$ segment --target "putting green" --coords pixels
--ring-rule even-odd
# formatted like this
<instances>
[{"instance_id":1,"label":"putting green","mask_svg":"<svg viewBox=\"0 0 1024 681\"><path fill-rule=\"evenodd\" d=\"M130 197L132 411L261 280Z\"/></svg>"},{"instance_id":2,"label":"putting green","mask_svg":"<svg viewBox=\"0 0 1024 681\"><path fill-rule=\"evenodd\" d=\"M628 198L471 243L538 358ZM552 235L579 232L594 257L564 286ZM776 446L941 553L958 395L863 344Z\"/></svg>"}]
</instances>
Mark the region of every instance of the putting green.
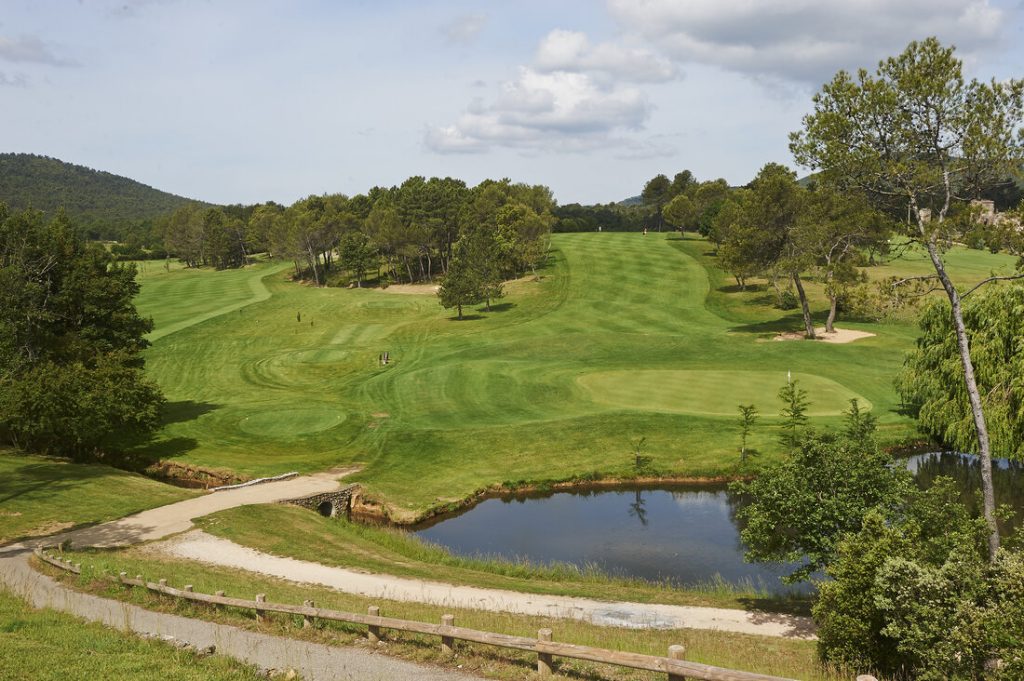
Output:
<instances>
[{"instance_id":1,"label":"putting green","mask_svg":"<svg viewBox=\"0 0 1024 681\"><path fill-rule=\"evenodd\" d=\"M271 409L244 417L239 423L239 428L249 434L274 439L285 439L322 432L345 422L346 414L334 408L325 406L312 406L298 409Z\"/></svg>"},{"instance_id":2,"label":"putting green","mask_svg":"<svg viewBox=\"0 0 1024 681\"><path fill-rule=\"evenodd\" d=\"M737 414L739 404L754 404L764 416L777 414L780 406L776 392L787 382L787 372L777 371L679 370L623 370L591 373L580 376L577 380L589 393L594 401L611 406L636 410L714 416L733 416ZM808 416L835 416L848 408L850 400L856 398L862 408L870 409L872 405L866 398L830 379L818 375L800 372L791 375L811 397L812 401L807 412Z\"/></svg>"}]
</instances>

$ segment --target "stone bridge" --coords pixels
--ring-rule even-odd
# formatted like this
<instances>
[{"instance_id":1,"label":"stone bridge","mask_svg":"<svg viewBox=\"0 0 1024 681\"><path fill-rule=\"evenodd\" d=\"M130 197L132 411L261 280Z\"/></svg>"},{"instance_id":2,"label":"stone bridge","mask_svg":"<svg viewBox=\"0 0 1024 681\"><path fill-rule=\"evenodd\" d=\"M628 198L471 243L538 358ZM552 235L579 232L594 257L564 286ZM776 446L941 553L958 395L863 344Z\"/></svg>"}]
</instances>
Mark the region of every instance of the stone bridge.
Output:
<instances>
[{"instance_id":1,"label":"stone bridge","mask_svg":"<svg viewBox=\"0 0 1024 681\"><path fill-rule=\"evenodd\" d=\"M299 498L287 500L280 502L299 506L313 510L326 517L348 517L350 512L352 495L359 488L359 484L351 484L336 491L321 493Z\"/></svg>"}]
</instances>

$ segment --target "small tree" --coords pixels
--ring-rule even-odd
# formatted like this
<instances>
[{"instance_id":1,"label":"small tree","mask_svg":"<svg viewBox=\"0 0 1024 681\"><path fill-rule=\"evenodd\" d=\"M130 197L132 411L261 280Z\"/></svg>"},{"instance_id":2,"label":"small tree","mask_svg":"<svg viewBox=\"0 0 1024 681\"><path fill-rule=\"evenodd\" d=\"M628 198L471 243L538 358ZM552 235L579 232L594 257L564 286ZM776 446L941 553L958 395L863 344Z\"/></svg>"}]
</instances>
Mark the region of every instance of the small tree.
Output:
<instances>
[{"instance_id":1,"label":"small tree","mask_svg":"<svg viewBox=\"0 0 1024 681\"><path fill-rule=\"evenodd\" d=\"M799 442L802 432L808 421L806 413L809 403L807 396L807 392L798 386L798 381L790 381L778 391L778 398L784 403L780 413L784 420L782 430L781 441L791 452L795 450Z\"/></svg>"},{"instance_id":2,"label":"small tree","mask_svg":"<svg viewBox=\"0 0 1024 681\"><path fill-rule=\"evenodd\" d=\"M873 437L877 426L877 418L869 412L860 408L858 399L854 398L850 400L850 407L844 412L845 422L843 431L846 436L854 440L862 440Z\"/></svg>"},{"instance_id":3,"label":"small tree","mask_svg":"<svg viewBox=\"0 0 1024 681\"><path fill-rule=\"evenodd\" d=\"M631 441L631 445L634 459L633 463L635 473L639 475L648 471L651 461L650 457L644 455L647 437L643 436L634 441Z\"/></svg>"},{"instance_id":4,"label":"small tree","mask_svg":"<svg viewBox=\"0 0 1024 681\"><path fill-rule=\"evenodd\" d=\"M457 308L459 321L463 319L463 307L481 302L483 298L483 286L476 269L469 264L462 256L457 254L450 261L448 270L437 292L442 306L446 309Z\"/></svg>"},{"instance_id":5,"label":"small tree","mask_svg":"<svg viewBox=\"0 0 1024 681\"><path fill-rule=\"evenodd\" d=\"M747 443L749 435L755 423L759 417L755 405L739 405L741 433L741 444L740 459L741 463L746 462L747 452Z\"/></svg>"}]
</instances>

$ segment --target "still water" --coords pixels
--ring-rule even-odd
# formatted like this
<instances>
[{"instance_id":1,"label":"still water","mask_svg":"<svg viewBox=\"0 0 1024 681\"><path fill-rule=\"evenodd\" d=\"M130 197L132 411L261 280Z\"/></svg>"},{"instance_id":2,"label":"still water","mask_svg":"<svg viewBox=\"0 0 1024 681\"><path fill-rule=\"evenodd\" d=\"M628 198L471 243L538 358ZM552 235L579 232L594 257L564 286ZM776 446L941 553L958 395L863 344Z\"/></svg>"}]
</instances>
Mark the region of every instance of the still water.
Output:
<instances>
[{"instance_id":1,"label":"still water","mask_svg":"<svg viewBox=\"0 0 1024 681\"><path fill-rule=\"evenodd\" d=\"M446 517L415 531L421 538L446 547L458 554L499 556L511 559L524 558L537 563L564 562L581 566L592 565L612 574L691 585L719 578L734 584L750 584L776 594L795 589L782 584L778 578L790 570L786 567L745 563L735 514L743 500L727 491L724 485L684 486L584 492L568 492L486 500L459 515ZM908 459L907 465L924 485L939 474L953 477L965 491L965 502L973 503L973 490L978 490L978 467L971 457L954 454L925 454ZM1024 504L1024 467L1000 461L994 472L998 503L1010 504L1019 514L1004 530L1020 524Z\"/></svg>"}]
</instances>

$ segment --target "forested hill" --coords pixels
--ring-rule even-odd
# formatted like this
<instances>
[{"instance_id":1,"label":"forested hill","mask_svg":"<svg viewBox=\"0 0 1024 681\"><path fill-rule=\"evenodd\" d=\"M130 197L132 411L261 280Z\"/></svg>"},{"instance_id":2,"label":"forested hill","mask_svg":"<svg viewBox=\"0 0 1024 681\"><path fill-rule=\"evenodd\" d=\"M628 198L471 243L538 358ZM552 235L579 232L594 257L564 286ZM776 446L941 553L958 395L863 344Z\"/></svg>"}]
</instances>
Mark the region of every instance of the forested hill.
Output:
<instances>
[{"instance_id":1,"label":"forested hill","mask_svg":"<svg viewBox=\"0 0 1024 681\"><path fill-rule=\"evenodd\" d=\"M0 155L0 199L13 209L21 209L30 206L50 214L62 206L76 223L87 228L94 238L117 238L132 226L169 214L182 205L189 203L189 199L161 191L131 179L38 155L5 153Z\"/></svg>"}]
</instances>

